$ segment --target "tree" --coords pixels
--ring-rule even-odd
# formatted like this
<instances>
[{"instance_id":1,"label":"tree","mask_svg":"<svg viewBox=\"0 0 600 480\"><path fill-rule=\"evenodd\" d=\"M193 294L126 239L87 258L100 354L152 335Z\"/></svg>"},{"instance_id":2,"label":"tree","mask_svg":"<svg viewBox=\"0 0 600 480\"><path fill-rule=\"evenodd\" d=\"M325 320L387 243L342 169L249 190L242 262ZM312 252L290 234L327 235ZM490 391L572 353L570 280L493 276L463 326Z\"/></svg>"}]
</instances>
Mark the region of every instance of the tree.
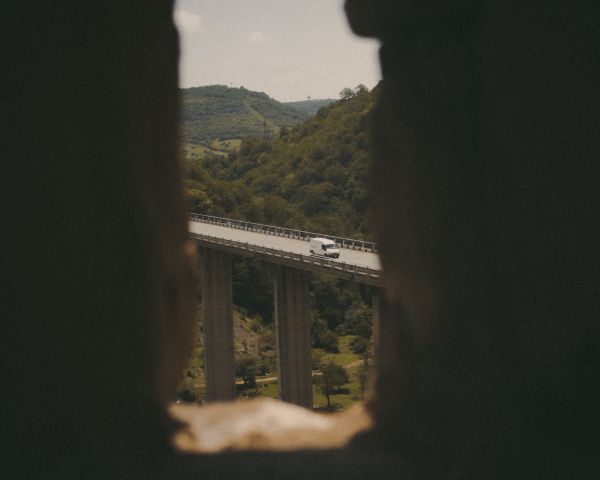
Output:
<instances>
[{"instance_id":1,"label":"tree","mask_svg":"<svg viewBox=\"0 0 600 480\"><path fill-rule=\"evenodd\" d=\"M369 346L369 339L366 338L359 335L353 339L350 343L350 348L354 354L363 354L368 350Z\"/></svg>"},{"instance_id":2,"label":"tree","mask_svg":"<svg viewBox=\"0 0 600 480\"><path fill-rule=\"evenodd\" d=\"M311 349L311 358L312 370L319 370L323 365L323 358L325 354L324 350L320 349L316 348L318 349Z\"/></svg>"},{"instance_id":3,"label":"tree","mask_svg":"<svg viewBox=\"0 0 600 480\"><path fill-rule=\"evenodd\" d=\"M348 100L352 99L355 95L355 92L350 88L345 87L340 93L340 98L343 100Z\"/></svg>"},{"instance_id":4,"label":"tree","mask_svg":"<svg viewBox=\"0 0 600 480\"><path fill-rule=\"evenodd\" d=\"M324 350L329 353L339 353L338 335L330 330L324 329L318 333L318 337L317 343L315 346Z\"/></svg>"},{"instance_id":5,"label":"tree","mask_svg":"<svg viewBox=\"0 0 600 480\"><path fill-rule=\"evenodd\" d=\"M318 315L314 314L311 319L310 331L311 335L311 344L313 348L319 348L324 350L329 353L339 353L338 335L330 330L329 329L326 322Z\"/></svg>"},{"instance_id":6,"label":"tree","mask_svg":"<svg viewBox=\"0 0 600 480\"><path fill-rule=\"evenodd\" d=\"M212 202L205 191L200 189L187 189L186 194L188 201L188 205L189 209L195 213L205 213L212 206Z\"/></svg>"},{"instance_id":7,"label":"tree","mask_svg":"<svg viewBox=\"0 0 600 480\"><path fill-rule=\"evenodd\" d=\"M345 384L349 382L348 374L342 366L338 365L332 359L322 368L322 375L317 380L318 387L325 397L326 397L328 410L331 408L330 396L341 388Z\"/></svg>"},{"instance_id":8,"label":"tree","mask_svg":"<svg viewBox=\"0 0 600 480\"><path fill-rule=\"evenodd\" d=\"M372 332L372 309L366 305L360 300L355 300L345 313L344 318L348 331L356 335L370 339Z\"/></svg>"},{"instance_id":9,"label":"tree","mask_svg":"<svg viewBox=\"0 0 600 480\"><path fill-rule=\"evenodd\" d=\"M283 138L289 134L290 132L290 128L286 127L280 127L279 134L279 138Z\"/></svg>"},{"instance_id":10,"label":"tree","mask_svg":"<svg viewBox=\"0 0 600 480\"><path fill-rule=\"evenodd\" d=\"M358 95L369 92L368 88L363 84L359 84L355 89L355 94Z\"/></svg>"},{"instance_id":11,"label":"tree","mask_svg":"<svg viewBox=\"0 0 600 480\"><path fill-rule=\"evenodd\" d=\"M246 387L256 387L257 361L255 357L249 356L243 356L236 360L235 365L235 373L236 377L241 377Z\"/></svg>"},{"instance_id":12,"label":"tree","mask_svg":"<svg viewBox=\"0 0 600 480\"><path fill-rule=\"evenodd\" d=\"M249 315L254 317L260 315L266 325L272 323L273 317L273 279L271 274L263 268L255 259L241 258L234 258L232 265L233 275L233 301L235 305L240 306L246 309Z\"/></svg>"}]
</instances>

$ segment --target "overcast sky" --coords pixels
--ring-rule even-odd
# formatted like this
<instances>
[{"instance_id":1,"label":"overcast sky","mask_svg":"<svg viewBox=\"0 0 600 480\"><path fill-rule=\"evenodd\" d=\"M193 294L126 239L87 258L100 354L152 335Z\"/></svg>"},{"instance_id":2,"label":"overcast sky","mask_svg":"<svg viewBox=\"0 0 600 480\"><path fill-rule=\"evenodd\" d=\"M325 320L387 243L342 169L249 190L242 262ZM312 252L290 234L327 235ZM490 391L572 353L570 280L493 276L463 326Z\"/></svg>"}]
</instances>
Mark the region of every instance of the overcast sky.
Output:
<instances>
[{"instance_id":1,"label":"overcast sky","mask_svg":"<svg viewBox=\"0 0 600 480\"><path fill-rule=\"evenodd\" d=\"M356 37L351 33L343 13L343 0L176 0L175 20L180 32L181 46L180 71L180 87L186 87L220 84L264 92L279 101L293 101L311 98L338 98L341 90L346 87L352 88L361 83L371 88L379 81L380 73L377 58L378 43L374 40Z\"/></svg>"}]
</instances>

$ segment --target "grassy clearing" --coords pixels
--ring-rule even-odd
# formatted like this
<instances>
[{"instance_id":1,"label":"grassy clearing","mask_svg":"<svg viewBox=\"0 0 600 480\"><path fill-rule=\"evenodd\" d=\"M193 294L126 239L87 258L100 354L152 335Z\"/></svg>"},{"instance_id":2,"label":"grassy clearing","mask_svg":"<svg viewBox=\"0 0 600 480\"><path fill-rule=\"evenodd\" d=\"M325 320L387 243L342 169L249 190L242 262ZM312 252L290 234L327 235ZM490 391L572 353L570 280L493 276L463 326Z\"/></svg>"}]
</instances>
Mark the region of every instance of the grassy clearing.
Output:
<instances>
[{"instance_id":1,"label":"grassy clearing","mask_svg":"<svg viewBox=\"0 0 600 480\"><path fill-rule=\"evenodd\" d=\"M278 397L278 386L276 381L272 382L259 384L259 392L261 396L266 396L277 399Z\"/></svg>"},{"instance_id":2,"label":"grassy clearing","mask_svg":"<svg viewBox=\"0 0 600 480\"><path fill-rule=\"evenodd\" d=\"M335 363L341 366L345 366L359 360L358 356L352 353L348 352L341 352L337 354L326 354L324 358L325 363L330 360L328 359L332 359Z\"/></svg>"},{"instance_id":3,"label":"grassy clearing","mask_svg":"<svg viewBox=\"0 0 600 480\"><path fill-rule=\"evenodd\" d=\"M224 152L239 151L241 143L241 139L236 139L222 140L217 138L213 140L211 144L211 148L219 152Z\"/></svg>"},{"instance_id":4,"label":"grassy clearing","mask_svg":"<svg viewBox=\"0 0 600 480\"><path fill-rule=\"evenodd\" d=\"M335 407L337 411L343 411L355 403L362 401L362 397L361 393L357 373L360 364L347 368L350 380L346 385L344 385L340 392L330 396L331 405ZM340 353L336 354L326 354L323 360L328 361L331 357L336 364L346 367L355 364L360 361L360 357L350 351L350 342L356 337L351 335L340 337L338 342ZM314 408L321 409L326 408L327 404L326 398L314 384L313 386L313 402Z\"/></svg>"},{"instance_id":5,"label":"grassy clearing","mask_svg":"<svg viewBox=\"0 0 600 480\"><path fill-rule=\"evenodd\" d=\"M185 153L186 158L200 158L204 156L204 154L208 152L221 155L225 155L228 153L210 148L203 145L187 143L184 143L184 147Z\"/></svg>"},{"instance_id":6,"label":"grassy clearing","mask_svg":"<svg viewBox=\"0 0 600 480\"><path fill-rule=\"evenodd\" d=\"M239 151L241 143L241 139L232 139L228 140L214 139L209 146L200 144L188 143L183 144L186 158L190 159L197 158L202 158L207 153L215 154L225 156L231 152Z\"/></svg>"},{"instance_id":7,"label":"grassy clearing","mask_svg":"<svg viewBox=\"0 0 600 480\"><path fill-rule=\"evenodd\" d=\"M352 335L345 336L339 337L338 345L339 347L340 353L334 354L326 354L323 360L328 361L331 357L337 365L345 366L360 360L360 357L352 352L349 345L352 340L356 337Z\"/></svg>"},{"instance_id":8,"label":"grassy clearing","mask_svg":"<svg viewBox=\"0 0 600 480\"><path fill-rule=\"evenodd\" d=\"M350 382L344 386L340 393L331 395L331 404L336 407L336 411L343 411L357 402L362 401L360 389L355 369L349 370ZM276 381L271 382L259 383L257 388L259 396L264 396L278 399L278 386ZM326 398L320 391L316 385L313 385L313 407L318 410L325 409L327 404ZM249 390L253 393L255 389Z\"/></svg>"},{"instance_id":9,"label":"grassy clearing","mask_svg":"<svg viewBox=\"0 0 600 480\"><path fill-rule=\"evenodd\" d=\"M331 403L336 409L336 411L342 411L348 408L357 402L362 401L359 385L355 374L350 373L350 382L343 387L340 393L334 394L330 396ZM325 397L314 384L313 386L313 407L316 409L325 409L327 405L327 402Z\"/></svg>"},{"instance_id":10,"label":"grassy clearing","mask_svg":"<svg viewBox=\"0 0 600 480\"><path fill-rule=\"evenodd\" d=\"M356 365L347 369L350 378L350 382L344 386L340 392L330 396L331 404L335 407L337 411L342 411L348 408L355 403L362 401L362 397L357 372L360 365ZM327 354L323 357L323 361L327 362L331 357L337 365L346 366L355 363L361 359L350 351L349 347L349 343L353 340L353 336L341 337L339 343L340 353L336 354ZM259 396L265 396L278 399L278 388L277 381L261 381L261 377L257 377L258 383L257 391ZM313 405L315 409L320 410L325 409L327 404L325 396L321 393L316 385L313 385ZM254 394L254 388L250 391Z\"/></svg>"}]
</instances>

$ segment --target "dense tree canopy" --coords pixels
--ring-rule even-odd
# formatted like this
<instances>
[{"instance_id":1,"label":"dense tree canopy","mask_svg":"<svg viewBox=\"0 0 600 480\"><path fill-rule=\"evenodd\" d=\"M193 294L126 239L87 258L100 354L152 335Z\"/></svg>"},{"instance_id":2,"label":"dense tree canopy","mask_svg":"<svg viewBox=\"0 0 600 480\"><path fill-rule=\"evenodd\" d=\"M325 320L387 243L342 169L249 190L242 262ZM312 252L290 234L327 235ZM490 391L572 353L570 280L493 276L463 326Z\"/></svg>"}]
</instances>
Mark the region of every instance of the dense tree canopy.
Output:
<instances>
[{"instance_id":1,"label":"dense tree canopy","mask_svg":"<svg viewBox=\"0 0 600 480\"><path fill-rule=\"evenodd\" d=\"M236 218L251 221L362 239L371 239L371 229L368 212L367 173L367 120L374 102L374 93L359 85L350 99L342 100L321 108L315 116L285 131L276 139L250 137L242 140L240 151L224 156L207 153L203 158L189 159L189 186L190 209L195 212Z\"/></svg>"}]
</instances>

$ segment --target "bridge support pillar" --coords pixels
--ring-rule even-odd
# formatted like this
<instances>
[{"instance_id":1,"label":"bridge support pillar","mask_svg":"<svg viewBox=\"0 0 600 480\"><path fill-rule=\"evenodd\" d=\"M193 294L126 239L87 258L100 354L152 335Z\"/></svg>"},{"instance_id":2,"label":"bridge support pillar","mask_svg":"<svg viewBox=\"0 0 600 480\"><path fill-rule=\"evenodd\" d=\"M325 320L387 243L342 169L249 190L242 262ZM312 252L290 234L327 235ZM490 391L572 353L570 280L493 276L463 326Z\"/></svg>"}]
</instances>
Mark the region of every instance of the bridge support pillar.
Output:
<instances>
[{"instance_id":1,"label":"bridge support pillar","mask_svg":"<svg viewBox=\"0 0 600 480\"><path fill-rule=\"evenodd\" d=\"M205 401L210 402L231 400L235 398L235 367L232 299L232 276L231 255L226 253L204 247L199 247L200 260L202 303L204 362Z\"/></svg>"},{"instance_id":2,"label":"bridge support pillar","mask_svg":"<svg viewBox=\"0 0 600 480\"><path fill-rule=\"evenodd\" d=\"M312 409L312 380L309 309L308 282L308 274L303 271L287 267L278 267L276 271L275 290L275 316L279 394L281 400Z\"/></svg>"}]
</instances>

